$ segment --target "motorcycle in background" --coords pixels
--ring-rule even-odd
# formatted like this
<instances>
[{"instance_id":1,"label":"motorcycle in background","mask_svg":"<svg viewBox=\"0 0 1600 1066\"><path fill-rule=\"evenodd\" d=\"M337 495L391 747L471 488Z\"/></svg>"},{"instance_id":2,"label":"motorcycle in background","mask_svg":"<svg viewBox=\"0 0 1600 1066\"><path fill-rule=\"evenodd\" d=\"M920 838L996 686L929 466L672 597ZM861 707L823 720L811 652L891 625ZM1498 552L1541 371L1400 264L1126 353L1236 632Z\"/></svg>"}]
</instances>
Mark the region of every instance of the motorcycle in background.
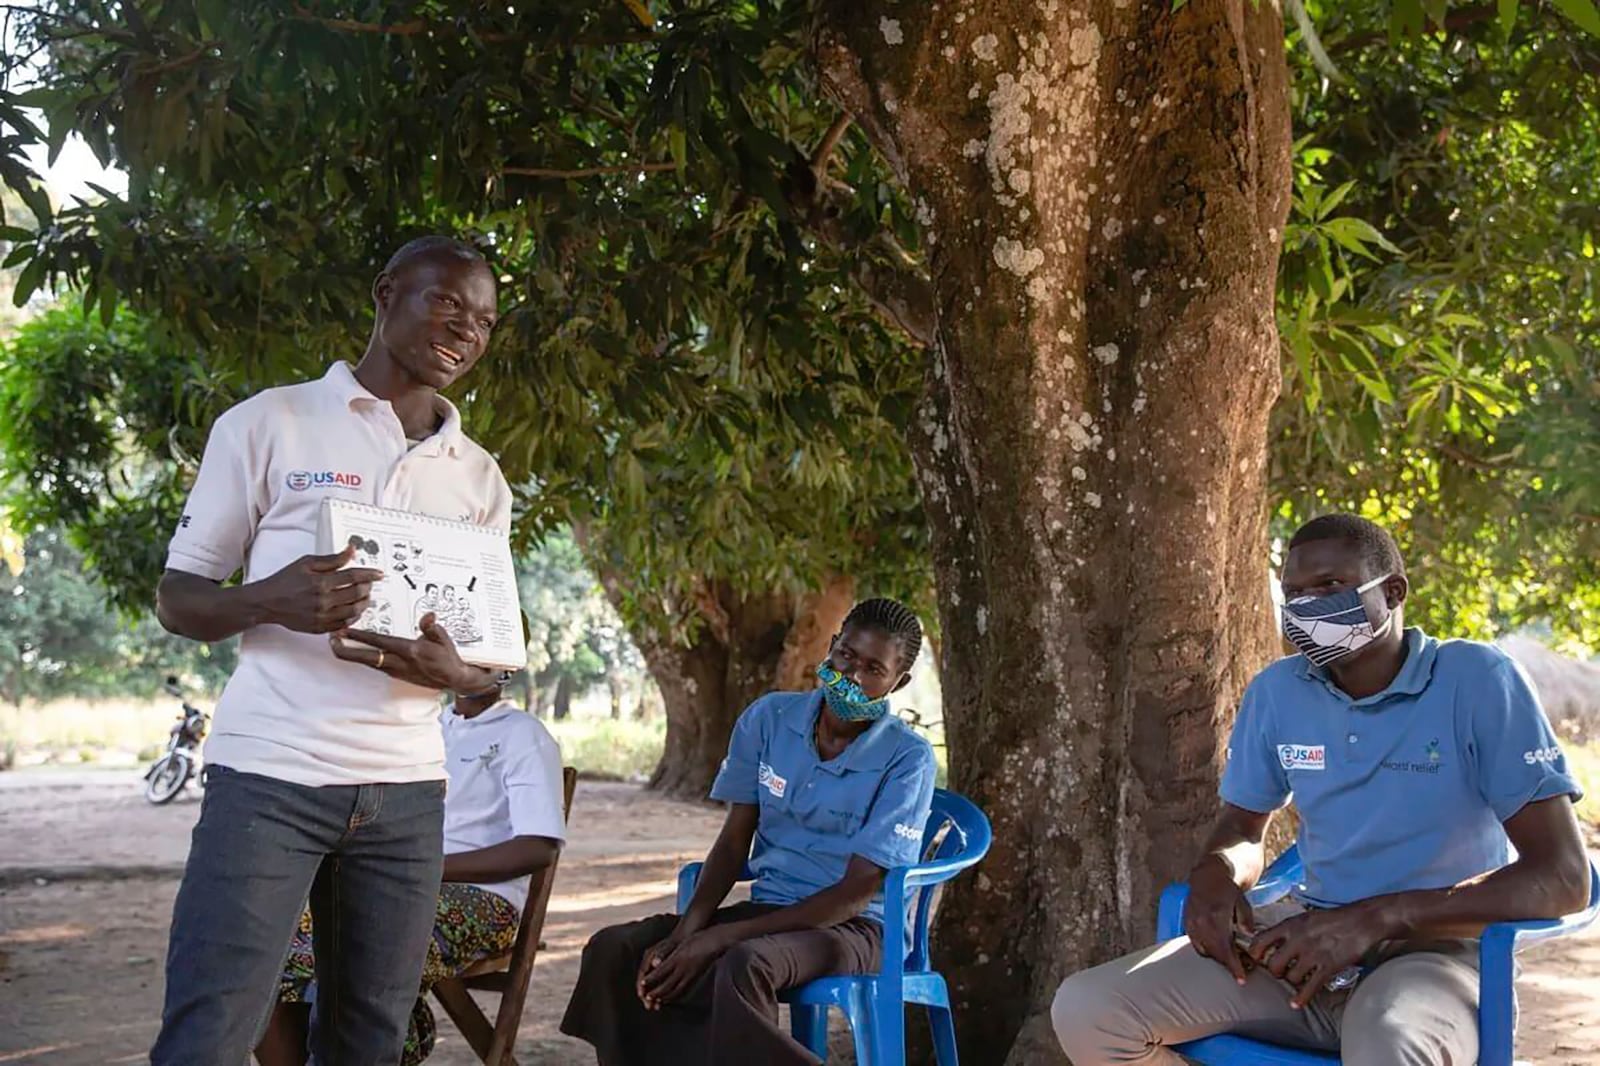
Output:
<instances>
[{"instance_id":1,"label":"motorcycle in background","mask_svg":"<svg viewBox=\"0 0 1600 1066\"><path fill-rule=\"evenodd\" d=\"M167 676L164 689L181 701L182 713L179 722L172 727L165 753L150 766L145 775L144 797L153 805L163 805L175 798L195 775L199 767L199 748L207 730L208 716L185 700L176 676Z\"/></svg>"}]
</instances>

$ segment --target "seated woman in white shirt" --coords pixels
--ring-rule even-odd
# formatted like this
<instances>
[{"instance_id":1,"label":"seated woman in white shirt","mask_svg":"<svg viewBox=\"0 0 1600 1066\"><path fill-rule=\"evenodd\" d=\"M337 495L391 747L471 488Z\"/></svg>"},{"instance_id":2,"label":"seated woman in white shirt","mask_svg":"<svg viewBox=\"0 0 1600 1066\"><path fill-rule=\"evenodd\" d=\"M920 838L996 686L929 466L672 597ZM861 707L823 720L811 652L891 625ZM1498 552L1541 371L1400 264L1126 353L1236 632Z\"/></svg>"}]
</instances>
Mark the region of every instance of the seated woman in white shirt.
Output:
<instances>
[{"instance_id":1,"label":"seated woman in white shirt","mask_svg":"<svg viewBox=\"0 0 1600 1066\"><path fill-rule=\"evenodd\" d=\"M506 953L514 943L531 873L551 864L565 839L560 748L542 723L496 693L482 697L463 697L441 715L448 779L444 808L444 868L435 924L405 1046L403 1066L413 1066L427 1057L435 1043L435 1023L425 995L435 982L457 975L479 961ZM263 1066L305 1065L310 1012L315 993L310 911L305 912L292 939L281 980L279 998L255 1055Z\"/></svg>"}]
</instances>

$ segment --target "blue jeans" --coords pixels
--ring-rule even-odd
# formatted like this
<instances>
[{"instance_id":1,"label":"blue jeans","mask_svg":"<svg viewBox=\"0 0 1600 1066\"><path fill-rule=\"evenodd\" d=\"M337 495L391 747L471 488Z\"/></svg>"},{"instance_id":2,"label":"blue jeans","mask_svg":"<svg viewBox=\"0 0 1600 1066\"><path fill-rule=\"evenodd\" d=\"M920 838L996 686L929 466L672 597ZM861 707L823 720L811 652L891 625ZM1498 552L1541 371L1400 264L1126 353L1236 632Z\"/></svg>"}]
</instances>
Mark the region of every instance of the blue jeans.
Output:
<instances>
[{"instance_id":1,"label":"blue jeans","mask_svg":"<svg viewBox=\"0 0 1600 1066\"><path fill-rule=\"evenodd\" d=\"M309 900L313 921L318 994L311 1025L310 1062L341 1066L392 1066L399 1061L435 915L442 868L443 780L416 783L309 787L211 765L207 770L206 791L174 912L169 944L162 1029L151 1055L152 1066L213 1066L245 1063L259 1039L277 995L280 973L303 906Z\"/></svg>"}]
</instances>

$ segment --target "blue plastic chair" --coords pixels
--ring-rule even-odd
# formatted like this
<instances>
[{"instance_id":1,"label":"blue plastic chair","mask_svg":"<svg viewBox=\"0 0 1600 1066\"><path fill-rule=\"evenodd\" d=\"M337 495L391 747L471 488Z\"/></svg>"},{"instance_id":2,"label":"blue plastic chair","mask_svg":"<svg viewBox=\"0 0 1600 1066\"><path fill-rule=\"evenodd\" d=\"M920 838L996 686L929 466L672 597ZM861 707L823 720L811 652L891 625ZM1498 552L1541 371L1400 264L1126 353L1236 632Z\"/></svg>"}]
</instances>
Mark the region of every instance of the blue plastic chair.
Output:
<instances>
[{"instance_id":1,"label":"blue plastic chair","mask_svg":"<svg viewBox=\"0 0 1600 1066\"><path fill-rule=\"evenodd\" d=\"M841 1008L850 1020L858 1065L888 1066L905 1062L904 1003L920 1004L928 1009L938 1066L957 1066L955 1032L946 983L941 975L929 968L928 933L933 886L951 879L983 858L993 840L989 820L975 804L960 795L936 788L923 838L933 845L932 854L913 866L890 868L884 880L884 928L886 932L882 967L878 974L821 978L784 993L780 998L791 1007L791 1031L795 1039L825 1061L827 1057L827 1019L829 1007ZM679 871L677 909L681 915L691 901L703 863L692 863ZM909 956L891 948L899 930L904 930L907 903L914 905L913 939ZM753 878L747 866L739 879Z\"/></svg>"},{"instance_id":2,"label":"blue plastic chair","mask_svg":"<svg viewBox=\"0 0 1600 1066\"><path fill-rule=\"evenodd\" d=\"M1480 940L1479 1066L1513 1066L1516 1017L1514 953L1531 944L1570 935L1591 925L1600 913L1600 871L1590 862L1589 906L1582 912L1560 919L1498 923L1487 927ZM1232 1035L1218 1035L1175 1046L1171 1049L1204 1066L1326 1066L1340 1063L1340 1055L1279 1046ZM1247 898L1256 908L1283 898L1303 878L1303 866L1296 847L1291 847L1271 865ZM1175 884L1164 890L1159 905L1158 940L1166 941L1182 935L1184 910L1190 892L1186 884Z\"/></svg>"}]
</instances>

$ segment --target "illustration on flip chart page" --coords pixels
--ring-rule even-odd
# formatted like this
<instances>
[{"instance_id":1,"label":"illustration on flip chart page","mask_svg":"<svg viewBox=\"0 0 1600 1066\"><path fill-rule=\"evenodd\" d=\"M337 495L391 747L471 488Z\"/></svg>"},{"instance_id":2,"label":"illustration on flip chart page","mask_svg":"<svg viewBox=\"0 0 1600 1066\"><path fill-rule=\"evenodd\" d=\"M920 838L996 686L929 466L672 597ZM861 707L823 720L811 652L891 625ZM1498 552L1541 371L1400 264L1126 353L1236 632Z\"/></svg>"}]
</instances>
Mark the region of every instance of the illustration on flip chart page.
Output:
<instances>
[{"instance_id":1,"label":"illustration on flip chart page","mask_svg":"<svg viewBox=\"0 0 1600 1066\"><path fill-rule=\"evenodd\" d=\"M337 500L325 501L318 541L327 548L350 546L354 549L351 565L382 570L385 578L373 584L370 604L353 629L408 637L417 635L424 617L432 613L468 662L517 670L527 662L515 578L506 534L498 530Z\"/></svg>"}]
</instances>

